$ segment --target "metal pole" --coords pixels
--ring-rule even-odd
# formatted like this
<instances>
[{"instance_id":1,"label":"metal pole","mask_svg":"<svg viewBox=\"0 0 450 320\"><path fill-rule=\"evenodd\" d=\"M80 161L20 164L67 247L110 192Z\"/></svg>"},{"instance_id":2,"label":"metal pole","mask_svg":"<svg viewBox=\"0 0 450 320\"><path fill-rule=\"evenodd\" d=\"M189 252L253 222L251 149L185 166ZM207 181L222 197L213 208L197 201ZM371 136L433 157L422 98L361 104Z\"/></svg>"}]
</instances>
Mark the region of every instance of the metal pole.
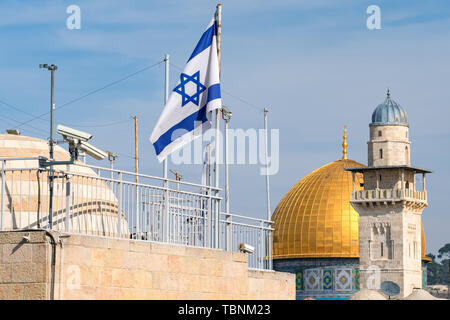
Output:
<instances>
[{"instance_id":1,"label":"metal pole","mask_svg":"<svg viewBox=\"0 0 450 320\"><path fill-rule=\"evenodd\" d=\"M137 184L139 181L138 175L139 171L139 163L138 142L138 117L134 115L135 133L135 174L136 172L135 180ZM139 218L140 218L139 209L139 187L140 186L136 185L136 194L135 192L136 200L136 205L135 203L136 209L135 207L136 213L136 239L138 239L140 223Z\"/></svg>"},{"instance_id":2,"label":"metal pole","mask_svg":"<svg viewBox=\"0 0 450 320\"><path fill-rule=\"evenodd\" d=\"M164 101L164 105L166 105L169 97L169 67L170 59L169 54L166 54L164 59L165 63L165 88ZM164 179L167 179L168 171L167 158L165 158L163 164L163 175Z\"/></svg>"},{"instance_id":3,"label":"metal pole","mask_svg":"<svg viewBox=\"0 0 450 320\"><path fill-rule=\"evenodd\" d=\"M117 220L118 218L118 225L117 223L118 228L117 232L118 234L118 236L120 239L122 231L121 228L122 221L121 220L123 202L122 195L123 191L122 176L122 172L118 172L118 181L119 179L118 186L118 194L119 192L118 201L118 215Z\"/></svg>"},{"instance_id":4,"label":"metal pole","mask_svg":"<svg viewBox=\"0 0 450 320\"><path fill-rule=\"evenodd\" d=\"M57 68L55 65L52 65L48 68L51 72L51 101L50 112L51 116L50 123L50 130L49 153L50 160L54 160L54 112L55 108L54 99L54 87L55 75L54 73ZM49 229L52 229L53 225L53 204L54 182L53 165L51 165L49 172Z\"/></svg>"},{"instance_id":5,"label":"metal pole","mask_svg":"<svg viewBox=\"0 0 450 320\"><path fill-rule=\"evenodd\" d=\"M215 188L218 189L219 187L219 162L218 164L220 154L219 150L220 144L219 145L220 123L220 109L216 109L215 147ZM217 50L219 69L219 75L220 77L221 61L221 27L222 8L221 4L218 4L216 13L217 25ZM215 200L215 210L216 214L215 221L216 219L215 240L215 247L219 249L219 219L220 213L219 200ZM214 194L217 195L218 191Z\"/></svg>"},{"instance_id":6,"label":"metal pole","mask_svg":"<svg viewBox=\"0 0 450 320\"><path fill-rule=\"evenodd\" d=\"M266 190L267 216L267 220L271 220L270 196L269 178L269 174L268 153L268 132L267 117L268 109L264 108L264 121L265 141L265 152L266 172Z\"/></svg>"},{"instance_id":7,"label":"metal pole","mask_svg":"<svg viewBox=\"0 0 450 320\"><path fill-rule=\"evenodd\" d=\"M229 118L225 119L225 145L224 149L225 163L225 209L227 225L226 226L226 237L227 241L226 246L226 250L228 251L232 250L232 231L231 218L229 204L229 187L228 164L228 132Z\"/></svg>"},{"instance_id":8,"label":"metal pole","mask_svg":"<svg viewBox=\"0 0 450 320\"><path fill-rule=\"evenodd\" d=\"M71 191L71 187L70 178L71 180L70 171L70 165L67 165L66 168L66 180L67 178L66 185L66 211L65 224L65 228L66 232L70 232L70 207Z\"/></svg>"},{"instance_id":9,"label":"metal pole","mask_svg":"<svg viewBox=\"0 0 450 320\"><path fill-rule=\"evenodd\" d=\"M215 174L214 179L215 177L214 185L216 189L215 193L216 197L218 195L219 181L219 160L220 150L219 152L220 145L219 141L220 129L220 109L216 109L216 120L215 143L215 164L214 168ZM215 200L215 248L219 248L219 229L220 211L219 200Z\"/></svg>"},{"instance_id":10,"label":"metal pole","mask_svg":"<svg viewBox=\"0 0 450 320\"><path fill-rule=\"evenodd\" d=\"M266 190L267 212L267 220L271 222L271 217L270 194L269 174L268 151L268 124L267 117L268 109L264 107L264 115L265 147L265 151L266 173ZM272 240L271 235L272 231L268 229L267 233L268 237L267 242L267 248L268 268L272 270ZM268 223L268 227L270 228L272 224Z\"/></svg>"},{"instance_id":11,"label":"metal pole","mask_svg":"<svg viewBox=\"0 0 450 320\"><path fill-rule=\"evenodd\" d=\"M163 170L164 186L165 190L164 193L164 211L162 219L163 223L163 241L169 242L169 229L170 231L169 225L170 221L169 216L169 193L168 189L169 187L167 179L168 173L168 161L166 156L163 163ZM169 54L166 54L164 58L165 64L165 88L164 101L164 105L166 105L169 97L169 64L170 60Z\"/></svg>"},{"instance_id":12,"label":"metal pole","mask_svg":"<svg viewBox=\"0 0 450 320\"><path fill-rule=\"evenodd\" d=\"M208 158L207 177L208 193L209 197L208 204L208 226L209 230L208 235L208 246L212 248L212 216L212 199L211 201L212 191L211 187L212 185L212 178L211 171L212 165L211 160L212 150L212 146L210 142L208 145Z\"/></svg>"},{"instance_id":13,"label":"metal pole","mask_svg":"<svg viewBox=\"0 0 450 320\"><path fill-rule=\"evenodd\" d=\"M138 151L138 120L137 116L134 116L135 132L135 163L136 183L138 183L139 162Z\"/></svg>"},{"instance_id":14,"label":"metal pole","mask_svg":"<svg viewBox=\"0 0 450 320\"><path fill-rule=\"evenodd\" d=\"M228 166L228 128L229 120L225 120L225 144L224 148L225 166L225 211L228 215L229 211L229 185Z\"/></svg>"}]
</instances>

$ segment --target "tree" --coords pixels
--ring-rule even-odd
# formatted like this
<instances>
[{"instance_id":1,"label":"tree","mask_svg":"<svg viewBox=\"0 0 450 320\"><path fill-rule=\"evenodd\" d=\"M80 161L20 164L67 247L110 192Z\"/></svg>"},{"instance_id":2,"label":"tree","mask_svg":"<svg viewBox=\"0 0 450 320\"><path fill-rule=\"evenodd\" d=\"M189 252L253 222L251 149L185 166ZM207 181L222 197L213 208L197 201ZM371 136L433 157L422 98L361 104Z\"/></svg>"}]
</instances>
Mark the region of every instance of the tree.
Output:
<instances>
[{"instance_id":1,"label":"tree","mask_svg":"<svg viewBox=\"0 0 450 320\"><path fill-rule=\"evenodd\" d=\"M450 249L450 248L450 243L448 243L438 250L437 258L442 259L438 262L435 255L430 253L427 256L433 260L427 266L427 282L429 285L440 284L448 285L450 281L449 278Z\"/></svg>"},{"instance_id":2,"label":"tree","mask_svg":"<svg viewBox=\"0 0 450 320\"><path fill-rule=\"evenodd\" d=\"M443 246L443 247L439 249L438 254L438 258L442 259L443 258L449 258L450 260L450 243L448 243Z\"/></svg>"}]
</instances>

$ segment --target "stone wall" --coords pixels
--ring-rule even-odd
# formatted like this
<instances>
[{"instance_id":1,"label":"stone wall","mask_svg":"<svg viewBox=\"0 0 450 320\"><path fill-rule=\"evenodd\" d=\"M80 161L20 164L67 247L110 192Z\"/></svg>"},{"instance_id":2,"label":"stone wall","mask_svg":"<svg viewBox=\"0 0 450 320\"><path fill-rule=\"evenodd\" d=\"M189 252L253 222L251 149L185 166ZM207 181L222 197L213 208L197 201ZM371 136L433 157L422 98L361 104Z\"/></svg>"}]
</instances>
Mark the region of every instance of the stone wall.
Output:
<instances>
[{"instance_id":1,"label":"stone wall","mask_svg":"<svg viewBox=\"0 0 450 320\"><path fill-rule=\"evenodd\" d=\"M53 248L49 237L44 231L34 232L0 232L0 299L51 299L96 299L295 299L295 275L270 271L256 271L247 269L247 254L216 250L129 240L123 240L92 236L52 234L56 241L55 259L53 259Z\"/></svg>"}]
</instances>

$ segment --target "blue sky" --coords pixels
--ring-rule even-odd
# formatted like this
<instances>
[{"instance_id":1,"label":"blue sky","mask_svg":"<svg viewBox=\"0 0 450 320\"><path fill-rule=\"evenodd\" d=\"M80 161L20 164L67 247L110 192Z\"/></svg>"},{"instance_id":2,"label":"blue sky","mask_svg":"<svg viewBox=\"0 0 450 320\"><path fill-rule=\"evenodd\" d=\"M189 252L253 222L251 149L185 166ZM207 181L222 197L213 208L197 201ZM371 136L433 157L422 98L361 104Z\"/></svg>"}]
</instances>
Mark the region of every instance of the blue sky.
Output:
<instances>
[{"instance_id":1,"label":"blue sky","mask_svg":"<svg viewBox=\"0 0 450 320\"><path fill-rule=\"evenodd\" d=\"M429 207L424 211L423 220L427 238L427 251L436 251L449 240L450 216L447 199L450 157L449 100L448 80L450 76L450 5L447 0L413 1L409 0L369 1L324 0L308 1L226 1L223 5L222 87L228 94L223 93L223 101L233 109L232 128L260 128L263 124L262 107L269 107L269 127L280 129L280 172L271 178L272 210L291 186L312 170L341 157L342 127L345 123L349 128L349 158L367 164L368 126L373 109L384 100L387 87L391 88L391 96L407 110L410 127L412 165L434 170L428 179ZM53 63L59 66L56 76L56 106L60 105L161 60L169 52L172 64L183 67L215 9L216 1L120 1L116 0L50 1L3 0L0 4L0 100L21 109L23 113L1 104L0 128L10 128L31 118L29 114L39 115L48 111L49 99L49 74L38 68L39 63ZM163 106L164 66L160 65L56 111L56 122L94 133L93 143L101 148L119 153L117 167L125 169L133 169L133 128L130 116L139 116L141 172L157 175L162 171L148 138ZM264 179L256 165L234 165L230 167L231 209L236 213L260 217L265 217ZM23 134L47 138L48 121L44 116L20 128ZM81 30L66 29L66 7L76 3L81 9ZM373 3L381 7L381 30L366 29L367 7ZM185 180L200 182L200 165L171 167L183 173ZM171 68L171 88L176 84L179 71ZM256 109L241 101L250 102ZM113 126L102 126L119 122Z\"/></svg>"}]
</instances>

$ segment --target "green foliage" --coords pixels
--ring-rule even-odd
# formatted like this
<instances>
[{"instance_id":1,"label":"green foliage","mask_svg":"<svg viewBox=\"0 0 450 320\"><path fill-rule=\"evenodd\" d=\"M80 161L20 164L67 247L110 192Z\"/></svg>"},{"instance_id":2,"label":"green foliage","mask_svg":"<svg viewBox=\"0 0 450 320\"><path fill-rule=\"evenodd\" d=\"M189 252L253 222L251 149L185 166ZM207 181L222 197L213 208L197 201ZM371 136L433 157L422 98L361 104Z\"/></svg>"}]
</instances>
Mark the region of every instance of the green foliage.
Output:
<instances>
[{"instance_id":1,"label":"green foliage","mask_svg":"<svg viewBox=\"0 0 450 320\"><path fill-rule=\"evenodd\" d=\"M441 249L439 249L437 257L442 260L438 261L436 260L436 256L432 254L427 254L428 257L432 258L432 262L427 264L427 282L429 285L440 284L448 285L450 281L449 277L450 277L449 267L450 261L450 243L446 243Z\"/></svg>"},{"instance_id":2,"label":"green foliage","mask_svg":"<svg viewBox=\"0 0 450 320\"><path fill-rule=\"evenodd\" d=\"M445 245L440 250L439 248L438 254L438 258L450 258L450 243L448 243Z\"/></svg>"}]
</instances>

